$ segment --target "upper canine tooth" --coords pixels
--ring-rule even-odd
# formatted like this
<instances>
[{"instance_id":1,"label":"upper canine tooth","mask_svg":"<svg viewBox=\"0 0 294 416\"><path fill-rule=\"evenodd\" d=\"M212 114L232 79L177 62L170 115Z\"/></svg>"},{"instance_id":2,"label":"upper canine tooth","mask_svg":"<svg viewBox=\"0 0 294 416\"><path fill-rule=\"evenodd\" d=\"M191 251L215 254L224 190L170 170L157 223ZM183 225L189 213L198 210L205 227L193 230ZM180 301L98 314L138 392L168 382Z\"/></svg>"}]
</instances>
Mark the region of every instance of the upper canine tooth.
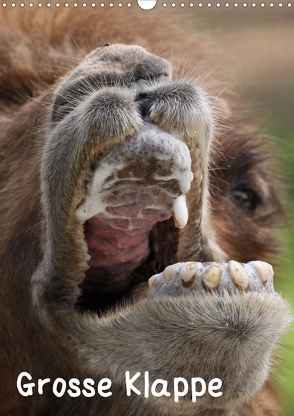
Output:
<instances>
[{"instance_id":1,"label":"upper canine tooth","mask_svg":"<svg viewBox=\"0 0 294 416\"><path fill-rule=\"evenodd\" d=\"M194 262L196 263L191 263L181 269L181 280L182 286L186 288L190 287L193 283L195 279L197 271L199 264L198 262Z\"/></svg>"},{"instance_id":2,"label":"upper canine tooth","mask_svg":"<svg viewBox=\"0 0 294 416\"><path fill-rule=\"evenodd\" d=\"M166 281L172 280L171 279L171 278L175 271L179 265L181 263L177 263L172 265L171 265L165 268L165 270L163 272L163 276Z\"/></svg>"},{"instance_id":3,"label":"upper canine tooth","mask_svg":"<svg viewBox=\"0 0 294 416\"><path fill-rule=\"evenodd\" d=\"M174 224L176 228L181 228L180 225L180 224L177 220L173 211L172 213L174 220Z\"/></svg>"},{"instance_id":4,"label":"upper canine tooth","mask_svg":"<svg viewBox=\"0 0 294 416\"><path fill-rule=\"evenodd\" d=\"M185 195L181 195L175 199L173 206L173 211L172 213L174 220L175 227L179 228L183 228L186 226L188 219L188 212L186 202L186 197Z\"/></svg>"},{"instance_id":5,"label":"upper canine tooth","mask_svg":"<svg viewBox=\"0 0 294 416\"><path fill-rule=\"evenodd\" d=\"M274 273L273 268L271 265L265 262L259 261L254 261L250 263L255 267L264 287L265 286L266 286L268 278L270 278L271 283L272 282Z\"/></svg>"},{"instance_id":6,"label":"upper canine tooth","mask_svg":"<svg viewBox=\"0 0 294 416\"><path fill-rule=\"evenodd\" d=\"M205 288L211 290L215 290L219 287L221 279L222 271L221 267L219 265L215 264L211 266L205 271L205 272L202 279L203 284Z\"/></svg>"},{"instance_id":7,"label":"upper canine tooth","mask_svg":"<svg viewBox=\"0 0 294 416\"><path fill-rule=\"evenodd\" d=\"M228 262L228 270L236 287L240 289L247 290L249 286L249 278L247 273L242 265L236 261L232 260Z\"/></svg>"}]
</instances>

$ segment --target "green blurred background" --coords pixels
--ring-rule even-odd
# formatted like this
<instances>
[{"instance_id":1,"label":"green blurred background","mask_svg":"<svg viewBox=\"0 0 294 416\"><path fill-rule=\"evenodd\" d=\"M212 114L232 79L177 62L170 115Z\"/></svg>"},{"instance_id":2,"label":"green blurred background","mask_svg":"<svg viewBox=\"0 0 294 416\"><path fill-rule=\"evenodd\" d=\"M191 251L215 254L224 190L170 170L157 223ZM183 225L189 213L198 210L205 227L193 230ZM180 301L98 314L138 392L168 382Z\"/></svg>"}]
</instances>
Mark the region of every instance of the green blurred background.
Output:
<instances>
[{"instance_id":1,"label":"green blurred background","mask_svg":"<svg viewBox=\"0 0 294 416\"><path fill-rule=\"evenodd\" d=\"M191 11L192 19L200 28L207 32L212 41L212 50L216 47L226 53L222 66L228 69L228 82L233 73L233 83L244 102L253 103L255 112L261 121L263 133L268 134L277 155L279 174L284 184L285 204L289 221L280 232L282 240L285 244L281 258L275 268L277 278L275 286L278 291L294 305L294 149L294 3L290 9L285 2L281 9L276 2L272 9L267 2L265 8L261 8L259 2L256 8L252 8L251 1L246 9L240 5L235 9L232 2L229 8L224 8L224 2L218 10L213 2L213 7L209 9L205 4L200 10L197 6ZM284 338L285 345L281 349L281 359L277 378L283 390L281 401L285 409L285 416L294 416L294 330L293 325L288 334ZM222 80L222 84L226 84L226 80Z\"/></svg>"}]
</instances>

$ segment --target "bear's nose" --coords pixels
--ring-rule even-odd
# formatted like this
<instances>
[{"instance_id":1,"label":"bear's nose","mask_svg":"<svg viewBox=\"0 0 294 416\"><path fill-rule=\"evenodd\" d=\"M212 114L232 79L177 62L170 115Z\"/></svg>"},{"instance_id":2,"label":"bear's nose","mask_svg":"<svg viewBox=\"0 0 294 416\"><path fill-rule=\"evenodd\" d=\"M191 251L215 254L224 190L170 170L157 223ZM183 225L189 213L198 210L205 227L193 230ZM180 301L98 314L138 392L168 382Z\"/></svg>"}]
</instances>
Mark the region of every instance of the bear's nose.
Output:
<instances>
[{"instance_id":1,"label":"bear's nose","mask_svg":"<svg viewBox=\"0 0 294 416\"><path fill-rule=\"evenodd\" d=\"M133 79L136 83L141 80L152 81L158 80L161 78L171 78L172 70L170 63L163 58L149 53L145 53L146 57L140 62L136 65L135 70L133 75Z\"/></svg>"}]
</instances>

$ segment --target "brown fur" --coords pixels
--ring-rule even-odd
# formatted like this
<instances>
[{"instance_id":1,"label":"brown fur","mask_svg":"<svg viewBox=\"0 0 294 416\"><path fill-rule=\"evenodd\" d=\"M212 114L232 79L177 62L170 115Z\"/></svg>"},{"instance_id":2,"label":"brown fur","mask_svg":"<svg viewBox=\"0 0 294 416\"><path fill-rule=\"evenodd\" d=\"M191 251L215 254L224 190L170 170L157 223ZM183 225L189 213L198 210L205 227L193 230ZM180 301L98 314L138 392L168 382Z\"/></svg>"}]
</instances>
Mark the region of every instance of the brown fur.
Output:
<instances>
[{"instance_id":1,"label":"brown fur","mask_svg":"<svg viewBox=\"0 0 294 416\"><path fill-rule=\"evenodd\" d=\"M188 310L193 310L193 299L188 297L179 304L161 300L122 308L103 318L73 310L86 269L85 248L77 238L84 239L82 229L74 214L94 167L108 150L116 146L134 133L138 119L133 105L125 109L130 119L120 121L130 129L119 131L115 137L103 134L94 130L91 143L79 143L79 159L70 162L68 171L64 169L66 154L76 143L55 138L59 150L54 153L49 116L57 88L67 82L70 73L84 58L82 51L89 52L107 42L120 42L126 44L139 44L171 61L174 71L181 75L184 67L187 74L205 54L205 42L198 35L182 29L180 24L153 12L147 15L130 11L94 11L46 10L28 11L16 9L12 11L1 10L0 45L0 118L1 124L0 175L1 179L0 200L1 235L0 247L1 281L0 302L1 374L0 379L1 415L143 415L224 415L279 416L271 388L259 386L244 372L245 387L240 398L238 388L229 384L240 371L238 359L232 362L231 373L219 373L226 381L224 399L219 406L214 402L205 402L198 409L185 400L177 405L167 400L145 401L136 397L127 398L122 386L123 371L150 371L153 378L191 377L197 347L207 334L197 331L193 319L189 323ZM199 126L207 128L202 137L213 136L208 171L209 142L197 141L203 146L193 154L193 143L188 114L179 114L177 130L184 131L184 138L191 150L194 172L198 172L200 180L195 180L188 198L189 224L180 233L175 261L201 260L236 261L269 260L277 248L270 231L281 214L270 158L261 138L249 131L246 120L234 119L232 108L225 110L223 103L217 101L213 112L201 111ZM113 400L57 398L49 394L21 397L16 389L16 378L21 371L28 371L35 378L97 378L108 377L113 380ZM267 314L261 316L252 333L254 343L264 342L270 354L280 334L272 329L271 298L262 305ZM234 202L232 191L241 182L255 184L260 202L254 212L248 212ZM223 341L222 332L209 335L203 372L209 367L207 377L221 368L220 350L216 348L210 358L208 349ZM205 326L205 310L216 311L213 299L203 297L199 302L201 314L195 310L195 317ZM258 298L254 304L245 296L227 301L228 308L259 307ZM153 121L169 130L175 128L168 115L160 119L157 106ZM287 321L287 307L276 302L276 312L281 326ZM177 327L178 322L185 322L196 331L195 337ZM173 39L173 47L179 54L170 60L168 40ZM222 350L224 367L235 349ZM118 97L125 103L130 93L117 88ZM187 354L177 361L184 345L188 345ZM268 325L268 333L259 332L260 323ZM256 381L262 371L252 362L252 372L257 371ZM207 97L208 109L213 105L209 95L203 91L203 97ZM157 327L161 315L166 319L166 325ZM270 364L270 359L264 361L261 353L260 367ZM239 339L234 334L231 345L239 345ZM229 113L233 122L229 126L224 117ZM80 119L67 133L79 128ZM161 269L169 264L170 260L162 260ZM104 138L109 136L111 140L103 142L99 134ZM205 200L208 186L211 198ZM185 61L185 52L189 58L189 65ZM83 63L85 72L90 69Z\"/></svg>"}]
</instances>

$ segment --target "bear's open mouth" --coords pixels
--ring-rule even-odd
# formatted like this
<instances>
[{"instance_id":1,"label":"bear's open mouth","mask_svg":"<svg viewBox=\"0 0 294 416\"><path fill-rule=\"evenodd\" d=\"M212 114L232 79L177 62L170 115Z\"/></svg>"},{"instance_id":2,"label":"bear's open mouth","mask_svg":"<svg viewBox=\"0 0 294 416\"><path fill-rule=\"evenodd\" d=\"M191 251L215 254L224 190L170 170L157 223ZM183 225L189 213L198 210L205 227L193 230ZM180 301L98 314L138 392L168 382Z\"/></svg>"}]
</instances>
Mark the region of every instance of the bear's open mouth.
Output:
<instances>
[{"instance_id":1,"label":"bear's open mouth","mask_svg":"<svg viewBox=\"0 0 294 416\"><path fill-rule=\"evenodd\" d=\"M86 272L82 287L82 296L78 304L84 308L98 311L102 311L111 307L128 296L132 288L143 282L147 282L152 275L163 271L165 267L176 262L176 256L178 237L178 233L173 223L173 219L161 221L152 224L145 219L144 220L133 218L130 223L142 224L142 227L134 228L130 235L126 220L117 219L110 223L100 221L94 217L85 223L85 236L91 258L88 262L89 268ZM148 219L151 220L151 214Z\"/></svg>"},{"instance_id":2,"label":"bear's open mouth","mask_svg":"<svg viewBox=\"0 0 294 416\"><path fill-rule=\"evenodd\" d=\"M102 310L111 306L124 297L134 285L147 280L153 274L160 271L176 261L176 255L178 240L178 228L184 228L188 220L188 214L185 196L190 188L193 175L191 171L191 159L189 149L182 140L151 123L146 122L135 137L108 153L95 171L84 199L77 210L77 217L84 222L84 230L89 254L88 267L82 287L83 295L79 304L87 308Z\"/></svg>"},{"instance_id":3,"label":"bear's open mouth","mask_svg":"<svg viewBox=\"0 0 294 416\"><path fill-rule=\"evenodd\" d=\"M84 237L87 244L88 254L87 262L88 268L81 286L82 294L77 303L79 308L94 310L99 313L111 308L127 298L132 299L147 295L148 286L147 281L154 275L162 276L157 279L155 287L168 276L170 281L171 272L161 273L167 269L175 273L171 283L164 283L159 292L163 295L176 290L177 294L186 293L186 289L197 290L207 289L220 292L224 291L244 290L275 293L272 283L273 271L270 265L258 261L242 264L232 261L227 264L214 262L213 253L204 249L205 239L201 236L200 248L183 261L189 260L195 263L176 263L183 260L179 255L179 228L184 228L187 223L194 229L197 225L195 219L191 222L192 211L188 213L187 203L196 190L195 186L191 189L193 178L196 182L201 173L197 171L192 172L192 161L189 148L182 139L146 120L137 134L114 148L104 155L88 183L84 197L77 209L76 215L84 228ZM156 287L150 293L157 292ZM203 204L201 196L198 200ZM198 192L204 192L199 187ZM187 276L191 279L185 282Z\"/></svg>"}]
</instances>

